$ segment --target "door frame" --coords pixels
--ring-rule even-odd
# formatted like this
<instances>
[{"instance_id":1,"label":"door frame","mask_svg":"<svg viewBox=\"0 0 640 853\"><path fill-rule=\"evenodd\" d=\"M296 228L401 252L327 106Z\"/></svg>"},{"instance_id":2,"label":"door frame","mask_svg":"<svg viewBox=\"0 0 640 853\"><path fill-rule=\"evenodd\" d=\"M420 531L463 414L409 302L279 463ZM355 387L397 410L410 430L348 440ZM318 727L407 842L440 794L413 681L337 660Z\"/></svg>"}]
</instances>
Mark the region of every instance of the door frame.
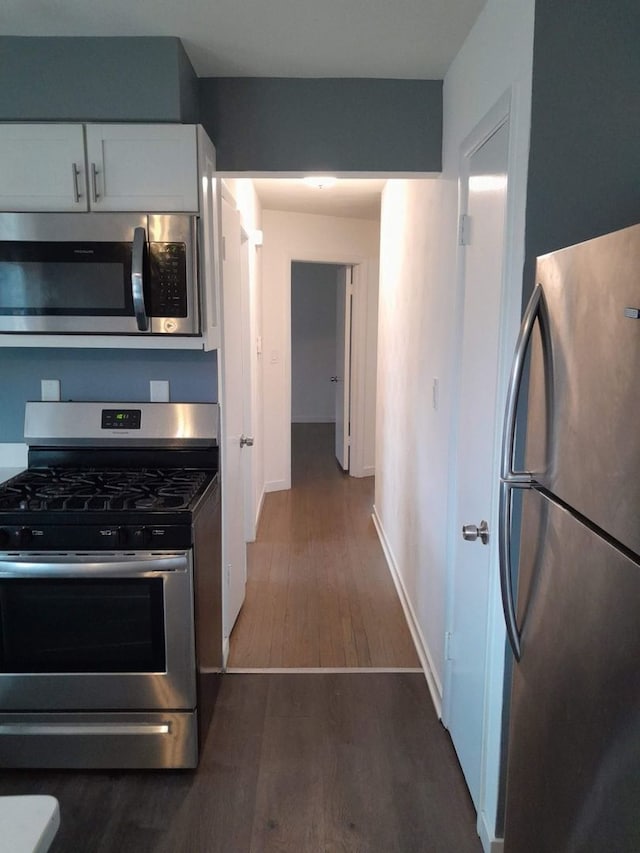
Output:
<instances>
[{"instance_id":1,"label":"door frame","mask_svg":"<svg viewBox=\"0 0 640 853\"><path fill-rule=\"evenodd\" d=\"M468 182L471 157L505 122L509 121L507 189L502 261L503 265L500 302L499 335L495 410L496 424L501 425L512 355L521 317L523 247L517 237L524 233L526 186L518 185L514 180L523 143L522 134L529 129L522 116L523 95L516 85L505 92L461 144L458 171L458 220L468 209ZM479 836L497 851L502 848L494 840L494 822L486 816L499 812L499 799L505 675L505 633L500 596L498 570L497 529L491 533L485 659L485 677L480 791L477 824ZM458 463L458 440L460 365L464 333L463 329L465 276L465 252L458 239L456 289L456 326L454 391L451 418L452 439L449 460L448 530L447 541L447 579L445 625L445 640L452 630L455 598L455 558L459 533L456 523L456 511L460 473ZM499 464L501 445L501 430L497 429L494 438L492 453L491 518L497 518ZM451 664L445 659L442 722L447 727L451 709Z\"/></svg>"},{"instance_id":2,"label":"door frame","mask_svg":"<svg viewBox=\"0 0 640 853\"><path fill-rule=\"evenodd\" d=\"M296 251L295 255L287 255L287 280L285 310L285 346L284 353L285 423L290 426L292 411L291 397L292 393L291 300L292 283L291 266L293 262L320 263L349 266L353 267L352 294L353 292L351 327L352 342L350 371L351 391L350 415L351 419L350 475L357 477L366 476L364 460L365 454L365 401L367 325L367 287L369 272L367 259L349 254ZM283 436L286 464L284 488L291 489L291 432L288 428Z\"/></svg>"}]
</instances>

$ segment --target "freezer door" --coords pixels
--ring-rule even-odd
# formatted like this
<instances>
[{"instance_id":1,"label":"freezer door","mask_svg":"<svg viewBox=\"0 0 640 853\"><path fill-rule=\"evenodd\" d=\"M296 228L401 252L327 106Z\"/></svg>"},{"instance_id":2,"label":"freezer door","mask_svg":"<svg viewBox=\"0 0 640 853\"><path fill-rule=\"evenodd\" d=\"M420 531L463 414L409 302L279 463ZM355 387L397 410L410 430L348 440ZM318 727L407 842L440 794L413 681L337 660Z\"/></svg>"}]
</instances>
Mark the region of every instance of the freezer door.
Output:
<instances>
[{"instance_id":1,"label":"freezer door","mask_svg":"<svg viewBox=\"0 0 640 853\"><path fill-rule=\"evenodd\" d=\"M524 503L517 616L522 634L522 657L513 672L504 853L638 853L640 843L640 567L559 507L534 490L524 494Z\"/></svg>"},{"instance_id":2,"label":"freezer door","mask_svg":"<svg viewBox=\"0 0 640 853\"><path fill-rule=\"evenodd\" d=\"M640 225L545 256L538 261L537 279L542 285L549 323L550 351L545 352L540 334L533 336L525 469L534 473L538 482L634 552L640 554L640 432L637 427L640 422Z\"/></svg>"}]
</instances>

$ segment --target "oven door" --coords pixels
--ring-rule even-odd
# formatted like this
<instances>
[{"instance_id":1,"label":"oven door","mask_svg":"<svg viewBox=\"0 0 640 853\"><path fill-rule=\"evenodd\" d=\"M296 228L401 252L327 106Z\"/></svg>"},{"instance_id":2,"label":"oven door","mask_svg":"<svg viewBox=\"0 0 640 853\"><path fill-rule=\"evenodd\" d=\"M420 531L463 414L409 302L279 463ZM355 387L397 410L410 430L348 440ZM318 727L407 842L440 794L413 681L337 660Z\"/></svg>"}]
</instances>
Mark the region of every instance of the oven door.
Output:
<instances>
[{"instance_id":1,"label":"oven door","mask_svg":"<svg viewBox=\"0 0 640 853\"><path fill-rule=\"evenodd\" d=\"M192 553L101 553L72 555L37 553L0 556L0 706L4 711L194 709L196 705Z\"/></svg>"}]
</instances>

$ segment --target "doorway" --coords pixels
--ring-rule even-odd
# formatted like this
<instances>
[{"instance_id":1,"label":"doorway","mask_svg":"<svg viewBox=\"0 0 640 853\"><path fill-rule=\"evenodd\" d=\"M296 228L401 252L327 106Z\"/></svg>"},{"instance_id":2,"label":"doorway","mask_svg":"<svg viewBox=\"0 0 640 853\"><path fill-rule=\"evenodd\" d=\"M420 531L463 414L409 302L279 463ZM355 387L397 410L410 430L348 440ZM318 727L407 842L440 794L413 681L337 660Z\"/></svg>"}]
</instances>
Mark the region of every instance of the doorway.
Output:
<instances>
[{"instance_id":1,"label":"doorway","mask_svg":"<svg viewBox=\"0 0 640 853\"><path fill-rule=\"evenodd\" d=\"M352 318L352 266L294 261L291 265L291 387L292 471L296 466L295 453L301 442L295 440L295 434L315 433L308 425L325 425L332 433L336 460L342 471L350 473L350 457Z\"/></svg>"}]
</instances>

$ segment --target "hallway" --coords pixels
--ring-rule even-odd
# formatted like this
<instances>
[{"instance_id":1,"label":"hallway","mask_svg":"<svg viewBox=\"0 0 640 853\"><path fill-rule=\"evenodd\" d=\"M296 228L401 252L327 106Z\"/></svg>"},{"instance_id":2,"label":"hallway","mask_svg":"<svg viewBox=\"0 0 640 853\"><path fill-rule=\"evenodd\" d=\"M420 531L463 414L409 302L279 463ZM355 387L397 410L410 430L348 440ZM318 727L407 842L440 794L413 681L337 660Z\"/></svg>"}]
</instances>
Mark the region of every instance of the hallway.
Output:
<instances>
[{"instance_id":1,"label":"hallway","mask_svg":"<svg viewBox=\"0 0 640 853\"><path fill-rule=\"evenodd\" d=\"M374 478L355 479L340 472L334 456L334 424L311 424L292 425L292 490L266 494L256 542L248 546L248 575L246 599L230 639L229 669L247 670L266 668L419 668L419 661L371 518Z\"/></svg>"}]
</instances>

